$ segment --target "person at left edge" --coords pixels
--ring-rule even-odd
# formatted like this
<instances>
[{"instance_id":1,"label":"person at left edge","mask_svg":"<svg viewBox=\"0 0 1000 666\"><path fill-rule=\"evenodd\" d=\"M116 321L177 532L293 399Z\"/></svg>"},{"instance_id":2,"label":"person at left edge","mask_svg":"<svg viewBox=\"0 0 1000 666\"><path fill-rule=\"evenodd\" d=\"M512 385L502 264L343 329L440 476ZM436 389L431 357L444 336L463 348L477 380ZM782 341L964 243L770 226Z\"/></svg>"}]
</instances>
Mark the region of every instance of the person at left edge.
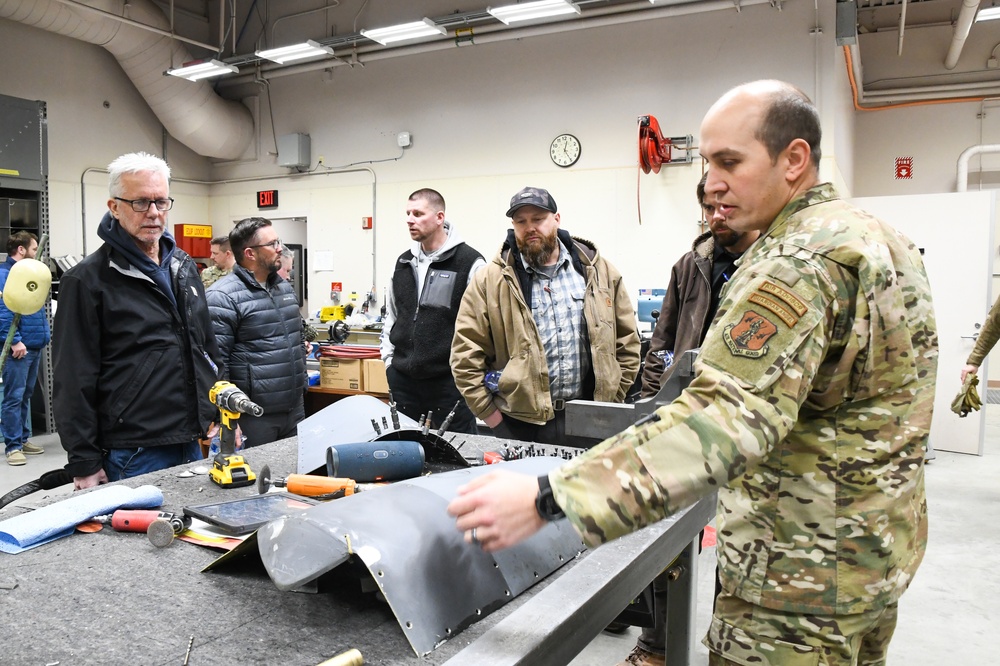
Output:
<instances>
[{"instance_id":1,"label":"person at left edge","mask_svg":"<svg viewBox=\"0 0 1000 666\"><path fill-rule=\"evenodd\" d=\"M432 424L440 424L454 407L455 415L448 429L454 432L477 434L476 420L456 387L449 360L456 320L463 295L473 275L486 264L484 257L461 239L455 225L445 217L446 202L440 193L430 188L423 188L411 193L406 205L406 223L414 247L398 256L391 282L380 345L381 356L386 365L387 381L398 410L416 420L422 414L433 413Z\"/></svg>"},{"instance_id":2,"label":"person at left edge","mask_svg":"<svg viewBox=\"0 0 1000 666\"><path fill-rule=\"evenodd\" d=\"M35 387L42 351L52 338L46 313L43 308L34 313L21 315L13 337L9 355L2 369L3 399L0 408L0 424L4 437L6 458L9 465L17 466L26 464L25 454L32 455L44 454L44 449L28 441L32 431L28 426L31 398ZM0 293L6 286L9 274L15 263L23 259L34 259L38 249L38 238L25 230L9 235L6 248L8 258L0 268ZM7 333L15 316L0 299L0 331Z\"/></svg>"},{"instance_id":3,"label":"person at left edge","mask_svg":"<svg viewBox=\"0 0 1000 666\"><path fill-rule=\"evenodd\" d=\"M162 159L145 153L130 153L117 158L109 166L109 207L97 230L104 244L62 276L53 333L54 371L53 406L61 443L68 453L67 471L74 479L74 488L81 489L201 459L198 438L203 438L216 412L207 395L217 378L221 358L211 326L204 290L194 261L177 246L167 227L167 213L173 205L169 189L170 168Z\"/></svg>"},{"instance_id":4,"label":"person at left edge","mask_svg":"<svg viewBox=\"0 0 1000 666\"><path fill-rule=\"evenodd\" d=\"M262 417L243 415L238 422L248 448L295 435L297 425L304 417L304 393L306 378L301 316L295 293L290 284L278 275L282 262L282 243L270 220L252 217L239 221L229 235L231 248L237 261L232 273L218 280L208 292L209 307L217 340L223 356L224 376L264 410Z\"/></svg>"}]
</instances>

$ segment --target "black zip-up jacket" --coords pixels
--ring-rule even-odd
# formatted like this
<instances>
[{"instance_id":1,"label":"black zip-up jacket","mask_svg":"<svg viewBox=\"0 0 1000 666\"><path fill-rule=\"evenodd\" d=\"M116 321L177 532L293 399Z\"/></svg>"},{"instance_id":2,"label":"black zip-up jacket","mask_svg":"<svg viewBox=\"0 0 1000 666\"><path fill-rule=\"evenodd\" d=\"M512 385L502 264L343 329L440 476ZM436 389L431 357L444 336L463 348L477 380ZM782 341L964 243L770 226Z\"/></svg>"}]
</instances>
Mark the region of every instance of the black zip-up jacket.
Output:
<instances>
[{"instance_id":1,"label":"black zip-up jacket","mask_svg":"<svg viewBox=\"0 0 1000 666\"><path fill-rule=\"evenodd\" d=\"M462 241L441 254L430 264L418 302L416 276L416 260L410 249L399 256L392 279L392 290L396 311L396 317L390 332L390 340L393 346L392 367L414 379L451 377L450 356L456 318L469 278L472 267L484 259L480 253Z\"/></svg>"},{"instance_id":2,"label":"black zip-up jacket","mask_svg":"<svg viewBox=\"0 0 1000 666\"><path fill-rule=\"evenodd\" d=\"M107 243L61 276L53 334L54 379L53 406L61 442L68 454L67 472L75 478L95 474L102 466L102 449L148 447L187 443L204 436L217 411L207 394L219 375L221 356L214 337L204 291L194 261L178 248L170 261L170 276L177 308L152 280L130 264L127 258Z\"/></svg>"},{"instance_id":3,"label":"black zip-up jacket","mask_svg":"<svg viewBox=\"0 0 1000 666\"><path fill-rule=\"evenodd\" d=\"M306 382L304 349L302 343L302 321L296 296L290 284L274 273L269 276L265 287L244 267L237 265L230 274L215 282L207 292L209 308L224 367L223 375L264 409L265 415L296 409L303 401Z\"/></svg>"}]
</instances>

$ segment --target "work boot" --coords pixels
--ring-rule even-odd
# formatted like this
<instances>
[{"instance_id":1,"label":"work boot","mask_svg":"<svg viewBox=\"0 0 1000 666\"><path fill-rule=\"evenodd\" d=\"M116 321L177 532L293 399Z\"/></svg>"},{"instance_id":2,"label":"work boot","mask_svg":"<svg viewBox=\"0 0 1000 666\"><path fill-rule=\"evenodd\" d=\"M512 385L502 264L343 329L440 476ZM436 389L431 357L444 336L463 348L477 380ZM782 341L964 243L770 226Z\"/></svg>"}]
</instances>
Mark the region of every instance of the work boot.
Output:
<instances>
[{"instance_id":1,"label":"work boot","mask_svg":"<svg viewBox=\"0 0 1000 666\"><path fill-rule=\"evenodd\" d=\"M6 457L8 465L15 466L21 466L26 464L26 459L21 450L15 450L10 452L6 453Z\"/></svg>"},{"instance_id":2,"label":"work boot","mask_svg":"<svg viewBox=\"0 0 1000 666\"><path fill-rule=\"evenodd\" d=\"M612 634L619 635L623 634L630 628L629 624L615 620L611 622L605 627L604 631Z\"/></svg>"},{"instance_id":3,"label":"work boot","mask_svg":"<svg viewBox=\"0 0 1000 666\"><path fill-rule=\"evenodd\" d=\"M39 455L45 453L45 449L30 442L31 441L25 441L22 446L22 453L29 455Z\"/></svg>"},{"instance_id":4,"label":"work boot","mask_svg":"<svg viewBox=\"0 0 1000 666\"><path fill-rule=\"evenodd\" d=\"M637 645L624 661L620 662L617 666L665 666L665 656L652 653Z\"/></svg>"}]
</instances>

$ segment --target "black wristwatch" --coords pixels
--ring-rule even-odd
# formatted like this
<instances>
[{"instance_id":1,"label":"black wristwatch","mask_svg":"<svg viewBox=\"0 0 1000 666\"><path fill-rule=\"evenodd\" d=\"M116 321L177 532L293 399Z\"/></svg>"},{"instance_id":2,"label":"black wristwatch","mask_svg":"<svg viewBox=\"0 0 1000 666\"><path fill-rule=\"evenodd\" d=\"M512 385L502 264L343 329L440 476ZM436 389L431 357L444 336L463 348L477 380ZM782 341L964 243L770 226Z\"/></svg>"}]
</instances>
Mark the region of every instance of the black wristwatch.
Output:
<instances>
[{"instance_id":1,"label":"black wristwatch","mask_svg":"<svg viewBox=\"0 0 1000 666\"><path fill-rule=\"evenodd\" d=\"M565 514L554 499L548 475L543 475L538 477L539 491L535 502L536 510L542 519L548 521L554 521L565 517Z\"/></svg>"}]
</instances>

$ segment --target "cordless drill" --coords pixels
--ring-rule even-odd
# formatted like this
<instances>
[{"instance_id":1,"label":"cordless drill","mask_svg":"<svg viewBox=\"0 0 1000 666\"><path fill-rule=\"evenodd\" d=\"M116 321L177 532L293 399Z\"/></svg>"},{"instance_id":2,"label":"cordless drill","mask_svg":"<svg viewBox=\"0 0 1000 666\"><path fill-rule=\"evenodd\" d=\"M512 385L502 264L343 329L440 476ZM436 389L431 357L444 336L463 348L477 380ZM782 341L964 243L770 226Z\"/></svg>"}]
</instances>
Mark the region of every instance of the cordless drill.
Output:
<instances>
[{"instance_id":1,"label":"cordless drill","mask_svg":"<svg viewBox=\"0 0 1000 666\"><path fill-rule=\"evenodd\" d=\"M217 381L209 391L209 400L219 408L221 416L220 433L220 451L214 458L210 478L218 485L224 488L230 488L246 486L254 483L256 476L240 455L236 455L235 436L235 423L243 413L259 417L264 413L262 408L250 400L246 394L233 384L227 381Z\"/></svg>"}]
</instances>

